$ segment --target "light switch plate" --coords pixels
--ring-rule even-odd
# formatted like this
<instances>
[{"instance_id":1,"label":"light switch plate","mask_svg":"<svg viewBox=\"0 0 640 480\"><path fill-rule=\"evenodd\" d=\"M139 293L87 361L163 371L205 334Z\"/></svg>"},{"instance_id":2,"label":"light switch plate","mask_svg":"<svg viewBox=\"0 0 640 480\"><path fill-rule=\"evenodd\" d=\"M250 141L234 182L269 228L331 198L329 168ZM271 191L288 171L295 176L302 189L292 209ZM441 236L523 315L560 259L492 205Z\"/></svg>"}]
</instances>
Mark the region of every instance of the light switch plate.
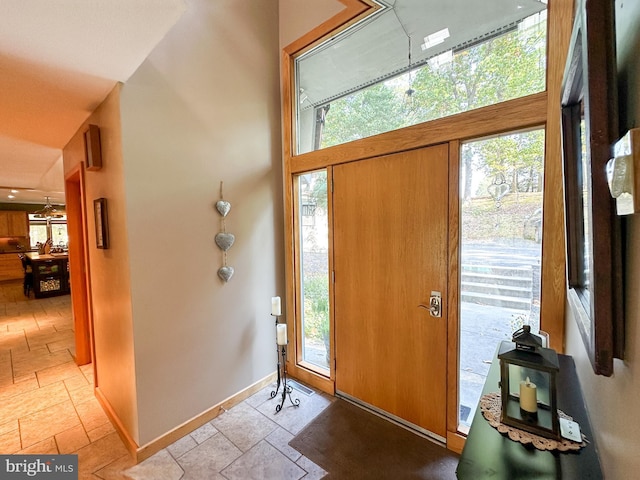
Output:
<instances>
[{"instance_id":1,"label":"light switch plate","mask_svg":"<svg viewBox=\"0 0 640 480\"><path fill-rule=\"evenodd\" d=\"M579 425L577 422L562 418L559 419L561 436L570 440L577 442L582 442L582 438Z\"/></svg>"}]
</instances>

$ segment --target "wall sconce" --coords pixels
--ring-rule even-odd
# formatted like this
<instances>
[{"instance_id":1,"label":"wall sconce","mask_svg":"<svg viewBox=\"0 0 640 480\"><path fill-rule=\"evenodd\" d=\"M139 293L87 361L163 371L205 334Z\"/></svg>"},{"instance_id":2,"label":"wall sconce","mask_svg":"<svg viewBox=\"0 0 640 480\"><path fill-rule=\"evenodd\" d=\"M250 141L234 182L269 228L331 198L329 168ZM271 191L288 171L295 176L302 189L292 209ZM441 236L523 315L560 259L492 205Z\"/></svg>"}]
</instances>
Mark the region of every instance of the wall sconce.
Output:
<instances>
[{"instance_id":1,"label":"wall sconce","mask_svg":"<svg viewBox=\"0 0 640 480\"><path fill-rule=\"evenodd\" d=\"M611 195L616 199L616 207L618 215L629 215L640 211L640 153L640 129L636 128L628 131L624 136L614 144L614 157L608 161L606 167L607 179Z\"/></svg>"}]
</instances>

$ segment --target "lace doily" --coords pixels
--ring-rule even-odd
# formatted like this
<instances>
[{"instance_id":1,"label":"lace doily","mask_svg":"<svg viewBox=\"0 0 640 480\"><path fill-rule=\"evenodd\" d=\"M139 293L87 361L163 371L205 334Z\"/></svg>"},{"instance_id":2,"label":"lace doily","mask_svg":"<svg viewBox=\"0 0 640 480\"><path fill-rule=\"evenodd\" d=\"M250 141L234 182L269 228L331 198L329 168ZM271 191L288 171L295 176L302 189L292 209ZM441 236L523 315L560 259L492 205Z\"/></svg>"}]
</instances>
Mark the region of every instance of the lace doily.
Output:
<instances>
[{"instance_id":1,"label":"lace doily","mask_svg":"<svg viewBox=\"0 0 640 480\"><path fill-rule=\"evenodd\" d=\"M490 425L498 430L501 434L507 434L511 440L527 445L531 445L540 450L555 450L564 451L577 450L586 446L587 442L586 436L582 434L583 441L580 443L563 438L556 440L550 439L521 430L515 427L503 424L500 420L502 408L501 401L501 394L497 392L487 394L483 395L480 401L480 408L483 415ZM558 410L558 417L573 420L572 418L560 410Z\"/></svg>"}]
</instances>

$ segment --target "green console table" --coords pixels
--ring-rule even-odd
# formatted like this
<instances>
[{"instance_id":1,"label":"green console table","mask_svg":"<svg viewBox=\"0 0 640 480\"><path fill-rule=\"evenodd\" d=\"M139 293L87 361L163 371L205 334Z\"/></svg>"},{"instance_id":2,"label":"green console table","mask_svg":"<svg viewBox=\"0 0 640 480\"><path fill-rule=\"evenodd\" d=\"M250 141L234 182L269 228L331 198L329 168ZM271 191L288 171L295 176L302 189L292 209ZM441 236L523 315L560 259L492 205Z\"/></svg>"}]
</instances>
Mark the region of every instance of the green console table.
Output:
<instances>
[{"instance_id":1,"label":"green console table","mask_svg":"<svg viewBox=\"0 0 640 480\"><path fill-rule=\"evenodd\" d=\"M542 479L564 479L579 480L602 479L603 477L591 427L572 357L559 354L560 370L557 381L558 387L558 408L567 414L580 424L581 431L587 438L587 446L575 452L542 451L511 440L491 426L483 416L479 407L476 411L456 472L458 479L463 480L489 479L493 480ZM498 359L494 356L484 387L482 394L499 391L499 378L500 372Z\"/></svg>"}]
</instances>

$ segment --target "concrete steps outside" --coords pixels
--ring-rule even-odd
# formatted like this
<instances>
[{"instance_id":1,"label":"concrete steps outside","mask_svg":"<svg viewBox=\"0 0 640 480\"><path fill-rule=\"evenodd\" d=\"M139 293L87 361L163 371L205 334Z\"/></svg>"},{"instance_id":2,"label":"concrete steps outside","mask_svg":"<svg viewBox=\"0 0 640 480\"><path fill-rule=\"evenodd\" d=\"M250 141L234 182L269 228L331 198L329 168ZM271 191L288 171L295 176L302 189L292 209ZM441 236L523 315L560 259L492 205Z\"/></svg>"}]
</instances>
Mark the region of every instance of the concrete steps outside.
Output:
<instances>
[{"instance_id":1,"label":"concrete steps outside","mask_svg":"<svg viewBox=\"0 0 640 480\"><path fill-rule=\"evenodd\" d=\"M504 267L463 264L461 270L461 300L473 303L528 311L531 307L533 278L531 266L515 267Z\"/></svg>"}]
</instances>

